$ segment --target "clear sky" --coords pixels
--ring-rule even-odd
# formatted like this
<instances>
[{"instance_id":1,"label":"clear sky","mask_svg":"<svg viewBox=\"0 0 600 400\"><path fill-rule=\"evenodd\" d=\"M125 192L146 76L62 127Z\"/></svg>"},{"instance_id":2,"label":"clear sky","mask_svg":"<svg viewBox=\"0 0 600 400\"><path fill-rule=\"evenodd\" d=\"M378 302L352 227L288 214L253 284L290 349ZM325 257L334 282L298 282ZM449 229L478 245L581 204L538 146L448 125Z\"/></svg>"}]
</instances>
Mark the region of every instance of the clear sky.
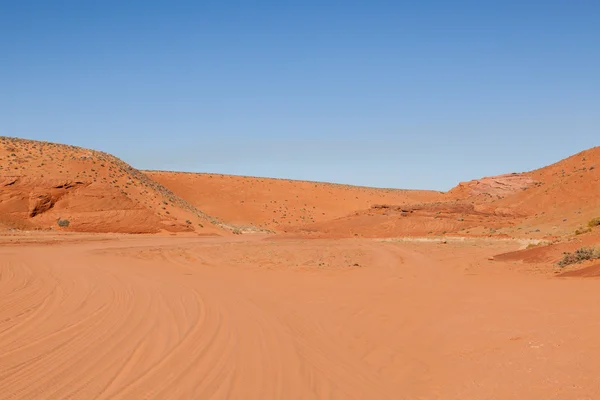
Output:
<instances>
[{"instance_id":1,"label":"clear sky","mask_svg":"<svg viewBox=\"0 0 600 400\"><path fill-rule=\"evenodd\" d=\"M72 144L110 152L138 168L225 173L338 182L382 187L448 189L460 181L494 174L523 171L540 167L600 143L600 1L569 0L561 1L365 1L224 1L0 0L0 134Z\"/></svg>"}]
</instances>

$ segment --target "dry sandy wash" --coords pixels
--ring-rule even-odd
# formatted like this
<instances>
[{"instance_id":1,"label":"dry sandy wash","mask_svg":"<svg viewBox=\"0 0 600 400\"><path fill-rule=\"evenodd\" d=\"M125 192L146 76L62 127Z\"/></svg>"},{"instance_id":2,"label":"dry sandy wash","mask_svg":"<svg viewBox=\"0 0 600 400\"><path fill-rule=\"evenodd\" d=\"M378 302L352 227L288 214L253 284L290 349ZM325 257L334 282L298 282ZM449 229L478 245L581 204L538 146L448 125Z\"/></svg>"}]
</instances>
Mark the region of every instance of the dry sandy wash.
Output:
<instances>
[{"instance_id":1,"label":"dry sandy wash","mask_svg":"<svg viewBox=\"0 0 600 400\"><path fill-rule=\"evenodd\" d=\"M321 240L283 240L261 235L219 238L62 234L38 234L3 236L0 249L0 399L485 399L600 399L597 363L600 358L600 315L597 279L562 278L518 264L487 260L490 255L520 248L524 243L509 240L469 239L449 243L367 239Z\"/></svg>"}]
</instances>

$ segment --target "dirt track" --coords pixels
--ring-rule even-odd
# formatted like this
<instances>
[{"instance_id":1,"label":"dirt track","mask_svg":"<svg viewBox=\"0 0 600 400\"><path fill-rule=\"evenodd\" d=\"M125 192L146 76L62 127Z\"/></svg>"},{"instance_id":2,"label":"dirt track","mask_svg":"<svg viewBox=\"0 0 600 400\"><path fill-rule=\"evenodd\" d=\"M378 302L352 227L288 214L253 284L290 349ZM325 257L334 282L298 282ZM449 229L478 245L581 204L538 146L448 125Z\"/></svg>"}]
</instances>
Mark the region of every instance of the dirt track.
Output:
<instances>
[{"instance_id":1,"label":"dirt track","mask_svg":"<svg viewBox=\"0 0 600 400\"><path fill-rule=\"evenodd\" d=\"M399 243L364 240L318 241L263 240L259 238L209 239L163 237L111 237L106 240L5 245L0 250L0 399L456 399L591 399L600 397L600 387L596 368L600 353L597 337L600 329L597 280L563 279L521 271L518 265L487 262L487 256L516 247L509 243Z\"/></svg>"}]
</instances>

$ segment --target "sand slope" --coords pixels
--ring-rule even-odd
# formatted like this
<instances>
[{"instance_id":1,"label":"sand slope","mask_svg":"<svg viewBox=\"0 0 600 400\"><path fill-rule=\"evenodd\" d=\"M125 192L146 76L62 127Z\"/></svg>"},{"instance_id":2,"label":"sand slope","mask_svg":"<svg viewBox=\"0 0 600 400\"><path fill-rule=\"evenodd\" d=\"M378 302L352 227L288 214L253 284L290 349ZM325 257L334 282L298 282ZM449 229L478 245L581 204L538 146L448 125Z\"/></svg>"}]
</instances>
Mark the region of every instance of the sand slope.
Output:
<instances>
[{"instance_id":1,"label":"sand slope","mask_svg":"<svg viewBox=\"0 0 600 400\"><path fill-rule=\"evenodd\" d=\"M290 231L328 237L350 237L354 235L369 237L415 236L449 234L468 236L510 236L553 240L572 237L577 229L584 230L590 219L600 216L600 170L595 167L600 164L600 146L585 151L546 167L530 172L489 177L462 183L437 199L419 203L389 203L383 207L374 207L357 211L330 221L318 222L288 229Z\"/></svg>"},{"instance_id":2,"label":"sand slope","mask_svg":"<svg viewBox=\"0 0 600 400\"><path fill-rule=\"evenodd\" d=\"M452 234L483 236L487 235L544 238L568 237L600 212L600 147L587 150L550 166L526 173L501 175L462 183L448 192L378 189L312 182L220 175L147 171L141 172L109 154L70 146L7 138L0 138L0 228L49 229L95 232L154 233L164 231L224 234L222 227L249 232L261 231L334 237L378 237ZM69 221L69 226L58 226L58 219Z\"/></svg>"},{"instance_id":3,"label":"sand slope","mask_svg":"<svg viewBox=\"0 0 600 400\"><path fill-rule=\"evenodd\" d=\"M523 223L529 226L535 226L547 232L551 232L562 235L571 234L580 226L585 226L590 219L600 216L600 147L596 147L577 154L546 167L528 173L529 177L538 183L511 196L498 200L497 205L523 210L532 216Z\"/></svg>"},{"instance_id":4,"label":"sand slope","mask_svg":"<svg viewBox=\"0 0 600 400\"><path fill-rule=\"evenodd\" d=\"M2 137L0 143L0 227L26 229L57 229L84 232L156 233L161 231L184 232L198 231L207 234L220 233L220 229L210 223L210 219L200 211L142 173L109 154L71 146ZM69 221L69 225L61 227L56 223L59 219Z\"/></svg>"},{"instance_id":5,"label":"sand slope","mask_svg":"<svg viewBox=\"0 0 600 400\"><path fill-rule=\"evenodd\" d=\"M452 202L442 202L400 206L386 205L374 205L368 210L358 211L348 216L329 221L288 229L286 233L324 237L365 237L376 238L457 234L464 236L488 236L492 230L513 225L519 216L514 212L505 214L505 210L490 206L482 207L468 203ZM496 234L493 236L507 236L504 234Z\"/></svg>"},{"instance_id":6,"label":"sand slope","mask_svg":"<svg viewBox=\"0 0 600 400\"><path fill-rule=\"evenodd\" d=\"M374 204L411 204L441 200L443 195L439 192L429 191L380 189L324 183L276 179L234 176L227 175L145 171L147 175L197 207L225 222L240 225L252 225L263 228L283 231L291 227L301 226L316 222L322 222L345 216L353 212L371 207Z\"/></svg>"}]
</instances>

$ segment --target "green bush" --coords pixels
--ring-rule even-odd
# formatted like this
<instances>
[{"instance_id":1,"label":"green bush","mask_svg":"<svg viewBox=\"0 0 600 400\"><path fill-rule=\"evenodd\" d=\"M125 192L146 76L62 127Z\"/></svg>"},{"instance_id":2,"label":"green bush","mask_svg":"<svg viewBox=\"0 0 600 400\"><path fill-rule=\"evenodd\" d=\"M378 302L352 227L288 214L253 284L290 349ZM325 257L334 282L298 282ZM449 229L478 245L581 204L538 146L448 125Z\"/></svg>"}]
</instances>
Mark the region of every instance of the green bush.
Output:
<instances>
[{"instance_id":1,"label":"green bush","mask_svg":"<svg viewBox=\"0 0 600 400\"><path fill-rule=\"evenodd\" d=\"M57 224L61 227L68 227L70 223L70 221L65 219L66 220L58 219Z\"/></svg>"},{"instance_id":2,"label":"green bush","mask_svg":"<svg viewBox=\"0 0 600 400\"><path fill-rule=\"evenodd\" d=\"M568 265L581 263L582 262L588 260L600 259L600 251L592 247L583 247L578 249L573 253L568 252L564 254L562 259L558 263L559 267L564 267Z\"/></svg>"}]
</instances>

